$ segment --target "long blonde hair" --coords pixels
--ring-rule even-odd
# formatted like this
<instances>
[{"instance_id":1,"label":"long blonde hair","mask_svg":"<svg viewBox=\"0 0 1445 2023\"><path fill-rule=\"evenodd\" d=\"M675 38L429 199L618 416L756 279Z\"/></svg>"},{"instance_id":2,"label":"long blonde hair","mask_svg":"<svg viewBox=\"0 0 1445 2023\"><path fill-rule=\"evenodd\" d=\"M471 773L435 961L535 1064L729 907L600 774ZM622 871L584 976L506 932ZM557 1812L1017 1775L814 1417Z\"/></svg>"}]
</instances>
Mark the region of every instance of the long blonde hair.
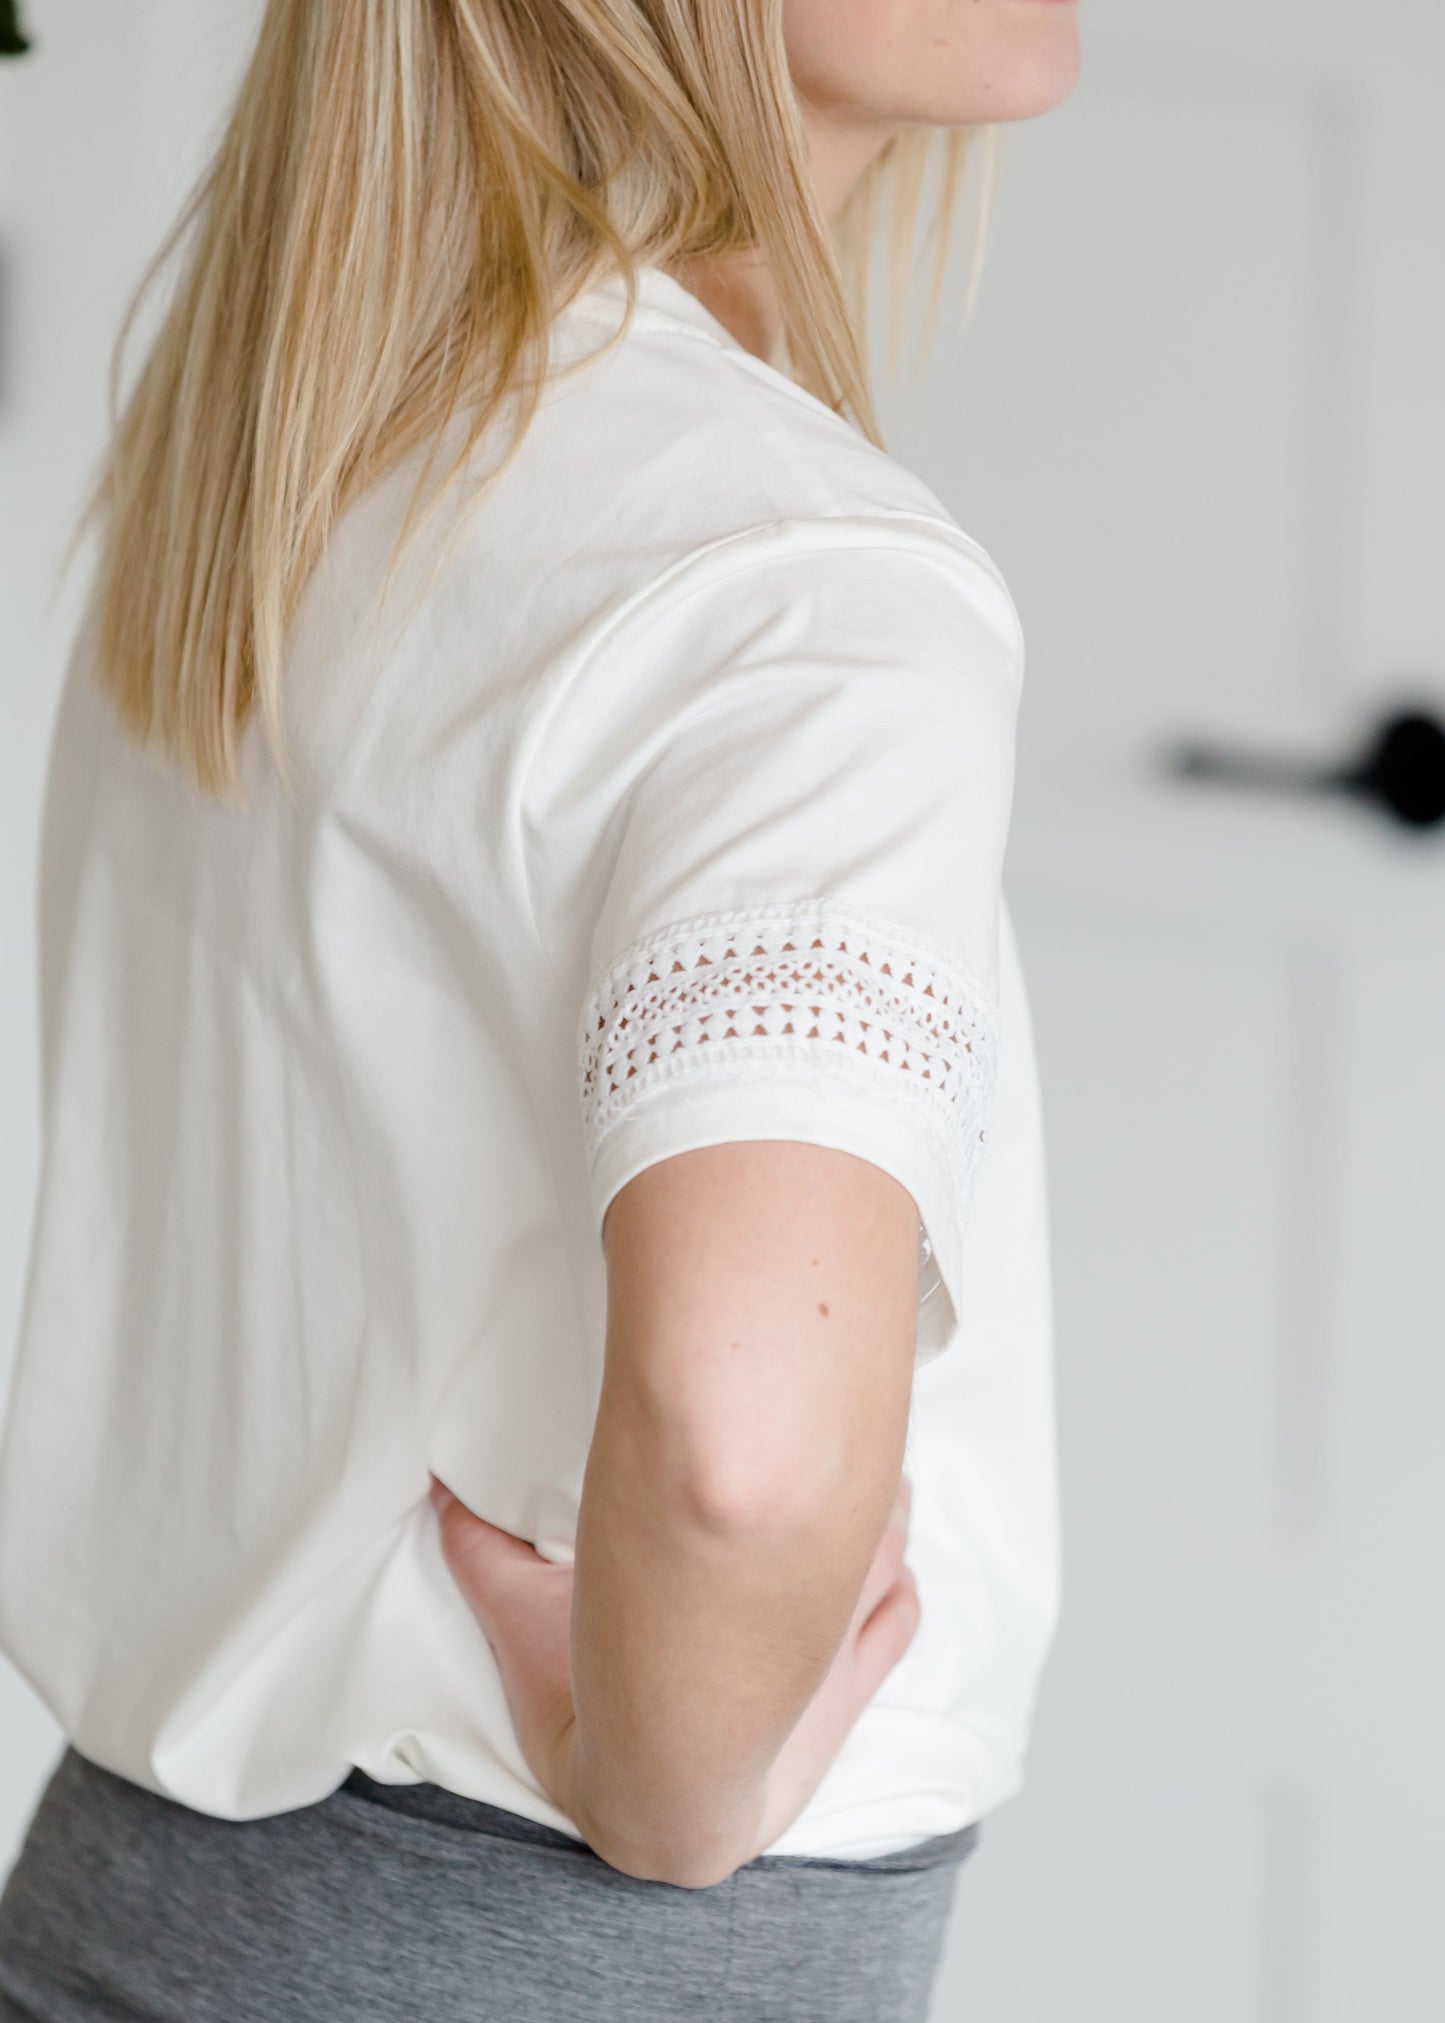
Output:
<instances>
[{"instance_id":1,"label":"long blonde hair","mask_svg":"<svg viewBox=\"0 0 1445 2023\"><path fill-rule=\"evenodd\" d=\"M241 733L254 712L283 764L281 674L286 626L341 512L410 451L429 447L410 528L451 484L502 410L513 448L536 410L553 316L598 278L756 248L776 284L788 371L877 440L865 373L861 312L880 182L893 180L892 244L914 237L929 134L895 140L852 200L835 236L820 217L807 174L806 138L787 70L780 0L269 0L256 49L214 160L146 278L179 269L159 332L117 418L93 509L101 540L93 608L98 673L130 735L208 794L236 796ZM934 221L935 289L970 133L944 134Z\"/></svg>"}]
</instances>

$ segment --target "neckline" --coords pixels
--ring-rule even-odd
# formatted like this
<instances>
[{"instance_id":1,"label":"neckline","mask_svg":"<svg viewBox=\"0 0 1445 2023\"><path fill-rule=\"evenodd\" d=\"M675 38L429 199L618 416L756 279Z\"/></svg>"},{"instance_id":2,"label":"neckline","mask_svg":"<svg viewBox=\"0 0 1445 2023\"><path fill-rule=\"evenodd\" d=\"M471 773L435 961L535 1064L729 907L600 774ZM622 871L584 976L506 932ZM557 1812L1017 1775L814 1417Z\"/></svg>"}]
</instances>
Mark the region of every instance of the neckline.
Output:
<instances>
[{"instance_id":1,"label":"neckline","mask_svg":"<svg viewBox=\"0 0 1445 2023\"><path fill-rule=\"evenodd\" d=\"M765 360L756 359L700 300L661 267L643 263L635 269L636 297L634 319L646 327L678 327L765 366ZM626 289L621 273L614 271L581 292L569 306L572 313L603 313L612 322L626 306Z\"/></svg>"},{"instance_id":2,"label":"neckline","mask_svg":"<svg viewBox=\"0 0 1445 2023\"><path fill-rule=\"evenodd\" d=\"M854 424L784 372L743 345L689 290L658 266L640 263L636 270L636 301L632 319L634 326L669 331L715 345L751 373L863 441L867 440ZM626 290L621 274L615 270L582 291L564 311L615 326L626 308Z\"/></svg>"}]
</instances>

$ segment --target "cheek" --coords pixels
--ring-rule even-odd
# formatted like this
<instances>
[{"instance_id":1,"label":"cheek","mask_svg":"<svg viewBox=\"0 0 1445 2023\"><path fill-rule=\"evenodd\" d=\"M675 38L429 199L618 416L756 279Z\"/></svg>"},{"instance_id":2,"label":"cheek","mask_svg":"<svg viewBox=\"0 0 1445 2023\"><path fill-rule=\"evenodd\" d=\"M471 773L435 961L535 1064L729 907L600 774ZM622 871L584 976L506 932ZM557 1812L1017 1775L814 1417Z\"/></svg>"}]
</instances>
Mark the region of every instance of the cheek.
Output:
<instances>
[{"instance_id":1,"label":"cheek","mask_svg":"<svg viewBox=\"0 0 1445 2023\"><path fill-rule=\"evenodd\" d=\"M866 113L873 110L872 100L894 88L897 73L906 73L910 66L910 45L916 41L919 15L940 12L940 0L833 0L784 0L784 30L790 69L800 93L815 106Z\"/></svg>"}]
</instances>

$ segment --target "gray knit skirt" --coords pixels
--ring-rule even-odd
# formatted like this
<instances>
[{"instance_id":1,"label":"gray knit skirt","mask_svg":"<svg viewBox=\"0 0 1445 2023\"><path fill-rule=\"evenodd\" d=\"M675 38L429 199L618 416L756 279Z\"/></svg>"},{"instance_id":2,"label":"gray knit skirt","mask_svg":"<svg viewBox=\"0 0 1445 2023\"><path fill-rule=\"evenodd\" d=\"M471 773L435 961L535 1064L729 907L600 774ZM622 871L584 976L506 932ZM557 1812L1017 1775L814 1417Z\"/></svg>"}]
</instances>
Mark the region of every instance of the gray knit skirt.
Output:
<instances>
[{"instance_id":1,"label":"gray knit skirt","mask_svg":"<svg viewBox=\"0 0 1445 2023\"><path fill-rule=\"evenodd\" d=\"M68 1749L47 1786L0 1904L0 2018L5 2023L434 2023L661 2023L696 2016L722 2023L924 2023L960 1861L974 1845L975 1827L871 1862L763 1856L712 1888L691 1891L625 1877L567 1835L432 1785L382 1786L357 1772L321 1803L251 1822L221 1821L141 1789Z\"/></svg>"}]
</instances>

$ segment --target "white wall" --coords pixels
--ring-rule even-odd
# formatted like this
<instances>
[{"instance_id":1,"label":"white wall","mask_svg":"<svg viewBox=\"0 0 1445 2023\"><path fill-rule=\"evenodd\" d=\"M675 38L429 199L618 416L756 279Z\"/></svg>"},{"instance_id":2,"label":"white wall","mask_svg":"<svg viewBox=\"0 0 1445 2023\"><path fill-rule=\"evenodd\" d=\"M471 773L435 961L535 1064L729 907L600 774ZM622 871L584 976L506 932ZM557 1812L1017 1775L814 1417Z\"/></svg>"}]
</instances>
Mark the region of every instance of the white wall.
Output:
<instances>
[{"instance_id":1,"label":"white wall","mask_svg":"<svg viewBox=\"0 0 1445 2023\"><path fill-rule=\"evenodd\" d=\"M114 335L132 289L203 157L205 138L255 14L251 0L32 0L23 16L36 47L26 59L0 62L0 1362L7 1363L21 1294L37 1153L33 939L32 916L37 826L49 724L75 613L77 581L60 582L59 564L103 436L106 376ZM53 1751L54 1731L28 1691L0 1665L0 1864L7 1860Z\"/></svg>"}]
</instances>

